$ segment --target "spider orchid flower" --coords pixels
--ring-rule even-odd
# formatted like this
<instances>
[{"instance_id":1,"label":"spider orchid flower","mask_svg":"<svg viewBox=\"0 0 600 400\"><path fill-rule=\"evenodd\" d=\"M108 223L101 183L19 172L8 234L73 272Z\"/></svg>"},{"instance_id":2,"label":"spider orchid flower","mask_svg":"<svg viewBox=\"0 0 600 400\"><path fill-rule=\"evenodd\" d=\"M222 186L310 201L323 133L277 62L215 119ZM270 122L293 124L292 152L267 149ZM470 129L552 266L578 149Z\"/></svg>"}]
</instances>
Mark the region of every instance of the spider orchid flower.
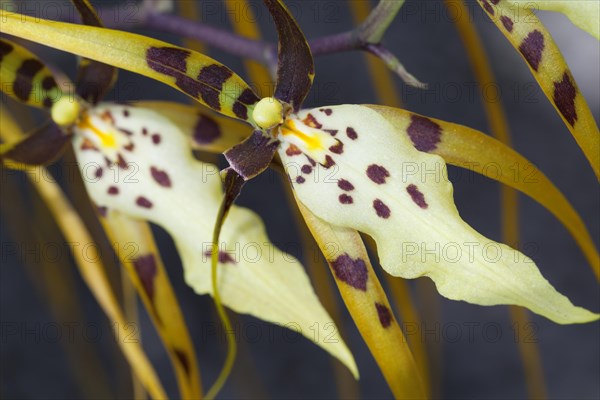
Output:
<instances>
[{"instance_id":1,"label":"spider orchid flower","mask_svg":"<svg viewBox=\"0 0 600 400\"><path fill-rule=\"evenodd\" d=\"M223 188L218 174L191 156L191 136L178 119L148 109L121 105L101 104L73 111L67 106L55 115L74 115L56 123L68 124L90 195L99 206L159 224L172 234L183 259L187 282L199 293L211 293L208 248L215 223L220 224L218 208L224 195L230 205L244 184L277 162L285 169L300 206L335 229L366 233L375 240L380 263L389 274L409 279L426 276L433 280L442 296L481 305L518 304L561 324L590 322L599 319L600 315L574 305L542 276L534 261L520 252L482 236L462 220L454 203L452 184L447 180L446 164L440 156L432 154L458 126L401 110L369 105L340 105L301 109L312 84L314 69L311 53L302 31L281 0L265 0L279 33L279 59L277 83L273 97L259 99L252 89L228 68L203 55L139 35L40 20L30 23L31 29L23 30L17 15L4 11L4 31L157 79L185 93L219 113L247 122L253 131L249 137L223 152L230 165L224 174L231 184ZM236 310L278 323L330 321L317 300L299 263L270 245L260 220L250 211L233 205L224 223L219 242L226 243L219 255L219 285L225 304ZM356 292L366 292L370 282L365 259L345 251L326 256L338 282ZM252 263L232 255L234 243L242 246L253 244L272 257ZM341 341L335 344L318 343L355 371L352 358ZM222 137L209 133L210 119L201 117L197 122L205 144L213 144ZM390 310L377 304L371 308L385 328L393 321ZM114 164L139 182L112 179L108 173ZM52 111L60 110L65 103L57 102Z\"/></svg>"}]
</instances>

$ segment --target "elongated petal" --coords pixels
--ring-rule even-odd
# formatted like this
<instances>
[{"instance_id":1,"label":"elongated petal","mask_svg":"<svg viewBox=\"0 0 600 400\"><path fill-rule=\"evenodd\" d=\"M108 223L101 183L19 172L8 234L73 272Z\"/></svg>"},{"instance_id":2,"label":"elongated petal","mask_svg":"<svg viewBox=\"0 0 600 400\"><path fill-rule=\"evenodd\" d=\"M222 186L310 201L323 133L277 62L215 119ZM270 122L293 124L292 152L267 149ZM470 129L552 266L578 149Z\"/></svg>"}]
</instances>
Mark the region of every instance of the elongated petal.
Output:
<instances>
[{"instance_id":1,"label":"elongated petal","mask_svg":"<svg viewBox=\"0 0 600 400\"><path fill-rule=\"evenodd\" d=\"M279 35L278 62L278 73L275 97L290 104L297 111L301 106L304 99L310 90L314 76L314 66L311 52L303 33L292 15L285 5L281 0L264 0L274 20Z\"/></svg>"},{"instance_id":2,"label":"elongated petal","mask_svg":"<svg viewBox=\"0 0 600 400\"><path fill-rule=\"evenodd\" d=\"M95 27L71 24L28 17L6 11L0 11L3 32L91 59L144 75L172 86L214 110L231 117L251 121L253 106L259 99L248 85L228 68L209 57L199 53L140 35Z\"/></svg>"},{"instance_id":3,"label":"elongated petal","mask_svg":"<svg viewBox=\"0 0 600 400\"><path fill-rule=\"evenodd\" d=\"M0 90L12 98L20 102L33 106L43 108L49 108L61 97L61 92L57 85L54 77L50 71L38 57L23 47L11 41L0 37Z\"/></svg>"},{"instance_id":4,"label":"elongated petal","mask_svg":"<svg viewBox=\"0 0 600 400\"><path fill-rule=\"evenodd\" d=\"M482 132L460 125L421 116L397 108L368 105L387 119L397 130L398 134L404 134L417 148L442 156L447 163L471 170L519 190L533 199L549 210L569 231L577 242L597 277L600 277L600 257L593 241L583 221L571 204L551 181L529 161L514 150ZM424 121L420 125L416 124L412 130L403 129L413 121Z\"/></svg>"},{"instance_id":5,"label":"elongated petal","mask_svg":"<svg viewBox=\"0 0 600 400\"><path fill-rule=\"evenodd\" d=\"M522 0L509 0L515 4L520 4L520 6L533 8L535 10L544 10L560 12L567 16L571 21L575 25L589 33L596 38L600 40L600 2L596 1L580 0L537 0L534 2Z\"/></svg>"},{"instance_id":6,"label":"elongated petal","mask_svg":"<svg viewBox=\"0 0 600 400\"><path fill-rule=\"evenodd\" d=\"M0 147L0 159L4 163L15 163L16 167L20 166L29 166L46 165L51 163L58 159L70 141L71 136L66 134L56 125L50 122L38 128L17 142L7 144Z\"/></svg>"},{"instance_id":7,"label":"elongated petal","mask_svg":"<svg viewBox=\"0 0 600 400\"><path fill-rule=\"evenodd\" d=\"M529 7L535 6L536 2L520 2L479 0L480 4L500 30L508 39L513 46L525 59L534 77L550 101L561 116L564 122L585 154L598 179L600 179L600 133L593 116L570 71L558 47L544 26Z\"/></svg>"},{"instance_id":8,"label":"elongated petal","mask_svg":"<svg viewBox=\"0 0 600 400\"><path fill-rule=\"evenodd\" d=\"M81 59L79 64L76 83L77 92L83 99L94 104L101 100L111 88L117 77L117 69L113 66L87 59ZM90 26L103 27L102 22L93 7L88 0L72 0L80 15L83 23Z\"/></svg>"},{"instance_id":9,"label":"elongated petal","mask_svg":"<svg viewBox=\"0 0 600 400\"><path fill-rule=\"evenodd\" d=\"M426 398L421 378L406 339L393 315L386 295L372 267L366 250L358 232L352 229L333 226L317 217L301 203L298 203L301 212L328 263L339 290L356 325L378 364L395 398L404 399L417 399Z\"/></svg>"},{"instance_id":10,"label":"elongated petal","mask_svg":"<svg viewBox=\"0 0 600 400\"><path fill-rule=\"evenodd\" d=\"M137 106L154 110L170 120L170 122L178 127L190 140L190 145L192 149L205 151L215 153L223 153L228 149L240 143L245 139L252 134L253 130L250 126L242 122L221 116L215 113L208 113L197 106L181 104L180 103L159 101L142 101L133 103Z\"/></svg>"},{"instance_id":11,"label":"elongated petal","mask_svg":"<svg viewBox=\"0 0 600 400\"><path fill-rule=\"evenodd\" d=\"M363 106L345 105L301 112L298 118L308 120L338 140L338 144L328 147L312 144L324 153L326 162L309 169L306 154L289 155L284 143L280 152L300 201L320 218L336 226L352 228L367 233L375 239L382 266L393 275L408 278L428 276L435 282L439 292L450 299L461 300L483 305L514 304L524 306L539 314L560 323L586 322L598 319L598 315L572 304L567 298L556 291L542 276L533 261L516 250L483 237L461 219L452 199L452 185L447 179L446 165L441 157L416 150L411 141L377 112ZM410 133L427 124L428 119L407 122L403 129Z\"/></svg>"},{"instance_id":12,"label":"elongated petal","mask_svg":"<svg viewBox=\"0 0 600 400\"><path fill-rule=\"evenodd\" d=\"M248 180L262 173L269 165L277 149L278 143L270 138L263 135L262 131L256 129L252 135L243 142L226 151L224 155L233 170L246 180Z\"/></svg>"},{"instance_id":13,"label":"elongated petal","mask_svg":"<svg viewBox=\"0 0 600 400\"><path fill-rule=\"evenodd\" d=\"M212 290L210 275L210 255L213 228L223 193L218 168L193 159L186 135L167 119L152 111L128 106L101 105L91 111L76 129L75 147L83 176L92 199L104 210L115 209L131 217L151 221L165 228L173 237L183 261L186 281L198 294L210 294ZM223 303L238 312L250 314L262 319L296 329L310 339L314 340L310 327L317 323L322 333L333 323L317 299L303 268L297 260L274 247L269 241L260 218L250 210L232 206L221 233L219 276L220 292ZM317 341L319 345L339 359L356 375L356 367L350 352L336 333L334 341Z\"/></svg>"},{"instance_id":14,"label":"elongated petal","mask_svg":"<svg viewBox=\"0 0 600 400\"><path fill-rule=\"evenodd\" d=\"M155 328L158 333L173 364L179 390L182 398L199 398L201 394L199 371L194 347L175 294L155 243L149 226L146 222L134 220L114 210L104 214L100 219L107 234L128 275L153 322Z\"/></svg>"}]
</instances>

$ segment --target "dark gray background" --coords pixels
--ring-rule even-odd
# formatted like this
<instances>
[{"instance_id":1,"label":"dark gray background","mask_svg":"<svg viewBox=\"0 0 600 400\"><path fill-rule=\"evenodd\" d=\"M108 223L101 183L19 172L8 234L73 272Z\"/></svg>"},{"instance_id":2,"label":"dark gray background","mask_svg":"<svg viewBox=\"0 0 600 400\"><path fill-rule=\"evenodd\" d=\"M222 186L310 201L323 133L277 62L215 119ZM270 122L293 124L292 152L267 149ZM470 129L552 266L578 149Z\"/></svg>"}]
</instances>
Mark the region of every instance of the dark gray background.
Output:
<instances>
[{"instance_id":1,"label":"dark gray background","mask_svg":"<svg viewBox=\"0 0 600 400\"><path fill-rule=\"evenodd\" d=\"M23 257L2 257L0 308L4 332L0 338L1 393L3 398L77 398L81 396L73 371L85 372L87 365L69 365L64 346L86 347L90 341L105 367L113 397L128 398L127 372L110 333L110 328L91 295L75 272L78 293L86 317L75 330L74 343L64 338L54 342L42 330L54 321L47 299L39 295L24 268ZM533 79L523 60L474 2L467 3L484 41L499 85L516 148L550 177L579 211L597 244L600 235L597 181L571 135ZM429 334L426 341L441 349L442 358L431 367L439 371L440 385L437 395L444 398L526 398L523 370L506 306L482 307L445 300L436 294L430 301L439 303L440 319L429 320L427 327L440 335ZM475 79L455 27L439 1L408 1L383 41L414 75L431 86L425 93L405 86L396 78L396 85L408 110L488 131L488 126L477 90L472 97L467 89ZM221 398L269 396L275 398L332 398L336 393L328 355L305 339L285 340L284 331L243 315L241 332L257 329L264 336L249 347L253 357L250 364L241 361ZM536 261L545 277L576 304L598 312L600 300L598 284L578 247L559 222L538 204L521 195L521 242L530 245L522 249ZM531 317L541 355L549 397L563 399L600 397L599 323L563 327L535 315ZM157 230L171 276L199 354L205 388L214 380L222 362L224 342L211 333L215 320L211 299L195 295L183 282L178 257L166 233ZM315 86L305 106L351 103L377 103L362 54L355 52L317 58ZM541 12L540 16L559 45L597 120L600 102L598 41L575 27L563 15ZM274 243L298 256L298 237L279 182L266 175L247 187L239 202L261 213ZM470 179L452 168L456 202L463 218L486 236L499 240L500 232L498 184L481 176ZM309 39L349 29L353 26L346 1L289 1ZM360 396L366 398L388 398L392 396L348 314L343 314L347 340L361 371ZM188 100L168 87L124 71L111 98L122 101L140 99ZM146 349L163 377L168 391L174 396L175 386L166 357L145 315L139 323ZM229 26L223 5L216 1L203 1L204 22L225 27ZM73 77L75 58L39 47L35 50L50 58ZM259 2L252 2L260 12L257 19L267 38L276 39L268 14ZM213 50L209 54L243 75L243 65L237 58ZM98 341L82 336L82 326L101 329ZM1 227L2 243L14 241L3 220ZM141 29L140 32L174 42L178 38ZM499 328L502 336L493 341L493 330L485 334L483 327ZM44 3L28 2L44 15ZM58 263L63 267L72 261L65 255ZM473 340L469 340L468 326L474 326ZM18 334L8 334L8 327L17 327ZM24 327L36 330L37 334L26 333ZM66 336L63 321L57 321ZM275 340L266 338L271 331ZM16 178L21 185L25 178Z\"/></svg>"}]
</instances>

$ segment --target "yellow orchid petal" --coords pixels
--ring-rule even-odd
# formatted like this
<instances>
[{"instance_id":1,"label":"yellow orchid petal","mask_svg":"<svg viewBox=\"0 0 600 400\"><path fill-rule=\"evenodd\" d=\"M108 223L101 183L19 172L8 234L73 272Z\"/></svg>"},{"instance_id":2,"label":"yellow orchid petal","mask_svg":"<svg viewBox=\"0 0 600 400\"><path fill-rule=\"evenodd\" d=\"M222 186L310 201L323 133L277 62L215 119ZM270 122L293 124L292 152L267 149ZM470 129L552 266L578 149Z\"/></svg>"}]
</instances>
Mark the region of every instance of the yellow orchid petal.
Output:
<instances>
[{"instance_id":1,"label":"yellow orchid petal","mask_svg":"<svg viewBox=\"0 0 600 400\"><path fill-rule=\"evenodd\" d=\"M595 173L600 180L600 134L594 118L569 69L558 47L542 23L530 8L536 5L536 2L493 1L479 0L480 4L493 21L514 47L525 59L534 77L563 120L587 158Z\"/></svg>"},{"instance_id":2,"label":"yellow orchid petal","mask_svg":"<svg viewBox=\"0 0 600 400\"><path fill-rule=\"evenodd\" d=\"M90 124L76 127L74 145L83 177L90 195L103 212L113 209L133 218L148 220L165 228L173 237L183 262L186 282L199 294L212 294L210 266L213 227L223 195L221 179L217 167L197 161L192 155L188 139L169 119L151 110L127 106L103 104L89 111L86 117ZM219 256L219 291L224 304L238 312L250 314L262 319L296 330L339 359L357 376L357 370L352 355L336 331L331 340L323 341L315 337L314 326L318 327L319 337L332 333L326 330L335 324L319 302L301 265L295 258L282 252L270 243L260 218L250 210L233 206L222 229ZM105 136L118 136L116 147L106 146L103 141L93 141L100 131Z\"/></svg>"},{"instance_id":3,"label":"yellow orchid petal","mask_svg":"<svg viewBox=\"0 0 600 400\"><path fill-rule=\"evenodd\" d=\"M330 147L326 164L316 164L309 154L305 154L283 141L279 152L300 201L315 215L333 225L359 230L372 236L376 241L381 264L392 275L408 278L428 276L435 282L439 292L450 299L461 300L483 305L514 304L523 306L558 323L579 323L597 320L600 316L582 308L574 306L567 298L556 291L542 276L533 261L521 253L507 246L483 237L461 219L452 198L452 186L447 178L446 165L441 157L416 150L411 140L377 112L364 106L342 105L299 112L298 119L311 119L315 127L331 134L340 143ZM438 126L427 118L416 116L405 122L402 130L418 138ZM425 137L421 142L421 150L436 144Z\"/></svg>"},{"instance_id":4,"label":"yellow orchid petal","mask_svg":"<svg viewBox=\"0 0 600 400\"><path fill-rule=\"evenodd\" d=\"M260 100L253 91L241 78L228 68L208 56L164 42L144 36L116 30L46 20L22 15L0 9L3 32L78 55L93 60L137 73L170 85L216 111L228 116L252 122L252 112L254 104Z\"/></svg>"}]
</instances>

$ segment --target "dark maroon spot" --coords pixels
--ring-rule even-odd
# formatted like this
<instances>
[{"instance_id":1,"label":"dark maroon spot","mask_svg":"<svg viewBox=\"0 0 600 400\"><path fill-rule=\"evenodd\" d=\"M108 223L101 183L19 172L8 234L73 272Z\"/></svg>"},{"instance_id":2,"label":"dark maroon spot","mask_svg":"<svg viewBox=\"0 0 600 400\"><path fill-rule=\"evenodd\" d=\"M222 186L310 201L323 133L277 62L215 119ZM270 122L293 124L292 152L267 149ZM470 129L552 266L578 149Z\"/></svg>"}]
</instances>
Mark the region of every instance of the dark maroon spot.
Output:
<instances>
[{"instance_id":1,"label":"dark maroon spot","mask_svg":"<svg viewBox=\"0 0 600 400\"><path fill-rule=\"evenodd\" d=\"M141 207L146 208L152 208L153 204L151 201L146 198L142 196L139 196L136 200L136 204Z\"/></svg>"},{"instance_id":2,"label":"dark maroon spot","mask_svg":"<svg viewBox=\"0 0 600 400\"><path fill-rule=\"evenodd\" d=\"M286 150L286 155L291 156L289 157L302 154L302 152L296 145L292 144L290 144Z\"/></svg>"},{"instance_id":3,"label":"dark maroon spot","mask_svg":"<svg viewBox=\"0 0 600 400\"><path fill-rule=\"evenodd\" d=\"M378 216L384 219L386 219L390 217L391 212L388 206L379 199L375 199L373 202L373 206Z\"/></svg>"},{"instance_id":4,"label":"dark maroon spot","mask_svg":"<svg viewBox=\"0 0 600 400\"><path fill-rule=\"evenodd\" d=\"M303 184L305 182L305 178L301 176L297 176L299 177L296 177L296 183L299 184Z\"/></svg>"},{"instance_id":5,"label":"dark maroon spot","mask_svg":"<svg viewBox=\"0 0 600 400\"><path fill-rule=\"evenodd\" d=\"M305 174L309 174L311 173L313 168L312 167L311 165L304 165L301 167L301 171Z\"/></svg>"},{"instance_id":6,"label":"dark maroon spot","mask_svg":"<svg viewBox=\"0 0 600 400\"><path fill-rule=\"evenodd\" d=\"M340 194L338 198L339 202L343 204L353 204L353 198L350 196L346 194Z\"/></svg>"},{"instance_id":7,"label":"dark maroon spot","mask_svg":"<svg viewBox=\"0 0 600 400\"><path fill-rule=\"evenodd\" d=\"M103 176L103 169L102 167L98 167L95 172L95 177L99 179Z\"/></svg>"},{"instance_id":8,"label":"dark maroon spot","mask_svg":"<svg viewBox=\"0 0 600 400\"><path fill-rule=\"evenodd\" d=\"M186 375L190 376L190 367L188 358L184 352L178 349L174 349L175 354L183 367L185 371Z\"/></svg>"},{"instance_id":9,"label":"dark maroon spot","mask_svg":"<svg viewBox=\"0 0 600 400\"><path fill-rule=\"evenodd\" d=\"M233 105L232 109L235 115L239 118L244 119L244 120L248 118L247 105L254 104L260 100L253 91L249 89L245 89Z\"/></svg>"},{"instance_id":10,"label":"dark maroon spot","mask_svg":"<svg viewBox=\"0 0 600 400\"><path fill-rule=\"evenodd\" d=\"M332 152L336 154L342 154L343 152L343 148L344 144L342 142L338 142L337 144L330 147L329 150Z\"/></svg>"},{"instance_id":11,"label":"dark maroon spot","mask_svg":"<svg viewBox=\"0 0 600 400\"><path fill-rule=\"evenodd\" d=\"M244 105L239 102L235 102L232 108L233 113L239 118L244 120L248 120L248 115L247 106Z\"/></svg>"},{"instance_id":12,"label":"dark maroon spot","mask_svg":"<svg viewBox=\"0 0 600 400\"><path fill-rule=\"evenodd\" d=\"M346 130L346 133L348 137L352 140L356 140L358 137L358 135L356 131L352 127L348 127Z\"/></svg>"},{"instance_id":13,"label":"dark maroon spot","mask_svg":"<svg viewBox=\"0 0 600 400\"><path fill-rule=\"evenodd\" d=\"M2 41L0 41L0 63L6 54L7 55L12 52L12 51L14 48L15 47L6 42Z\"/></svg>"},{"instance_id":14,"label":"dark maroon spot","mask_svg":"<svg viewBox=\"0 0 600 400\"><path fill-rule=\"evenodd\" d=\"M164 171L160 170L155 167L151 166L151 174L154 179L160 186L167 187L171 187L172 185L169 175Z\"/></svg>"},{"instance_id":15,"label":"dark maroon spot","mask_svg":"<svg viewBox=\"0 0 600 400\"><path fill-rule=\"evenodd\" d=\"M335 260L329 263L334 271L336 278L357 289L364 291L367 289L368 271L365 263L361 258L353 259L346 253L344 253Z\"/></svg>"},{"instance_id":16,"label":"dark maroon spot","mask_svg":"<svg viewBox=\"0 0 600 400\"><path fill-rule=\"evenodd\" d=\"M407 132L413 143L416 149L420 151L429 152L436 149L438 144L441 140L441 126L428 118L417 115L411 115L411 122L407 130Z\"/></svg>"},{"instance_id":17,"label":"dark maroon spot","mask_svg":"<svg viewBox=\"0 0 600 400\"><path fill-rule=\"evenodd\" d=\"M127 170L129 167L127 162L121 154L118 154L117 157L117 163L119 167L119 168Z\"/></svg>"},{"instance_id":18,"label":"dark maroon spot","mask_svg":"<svg viewBox=\"0 0 600 400\"><path fill-rule=\"evenodd\" d=\"M313 160L315 159L313 159L307 155L305 155L309 163L314 167L316 166L316 162Z\"/></svg>"},{"instance_id":19,"label":"dark maroon spot","mask_svg":"<svg viewBox=\"0 0 600 400\"><path fill-rule=\"evenodd\" d=\"M339 179L338 182L338 187L343 190L346 191L350 191L354 190L354 187L352 183L344 179Z\"/></svg>"},{"instance_id":20,"label":"dark maroon spot","mask_svg":"<svg viewBox=\"0 0 600 400\"><path fill-rule=\"evenodd\" d=\"M565 71L560 82L554 82L554 87L553 100L562 115L569 123L572 127L574 125L578 118L575 107L575 98L577 94L577 91L571 78L569 73Z\"/></svg>"},{"instance_id":21,"label":"dark maroon spot","mask_svg":"<svg viewBox=\"0 0 600 400\"><path fill-rule=\"evenodd\" d=\"M108 157L104 156L104 159L107 167L111 168L113 164L112 162Z\"/></svg>"},{"instance_id":22,"label":"dark maroon spot","mask_svg":"<svg viewBox=\"0 0 600 400\"><path fill-rule=\"evenodd\" d=\"M389 308L385 305L375 302L375 306L377 311L378 317L381 324L384 328L388 328L391 324L393 320L393 317L391 312Z\"/></svg>"},{"instance_id":23,"label":"dark maroon spot","mask_svg":"<svg viewBox=\"0 0 600 400\"><path fill-rule=\"evenodd\" d=\"M305 118L303 121L304 124L311 127L318 129L322 128L322 124L319 123L313 115L309 113Z\"/></svg>"},{"instance_id":24,"label":"dark maroon spot","mask_svg":"<svg viewBox=\"0 0 600 400\"><path fill-rule=\"evenodd\" d=\"M152 138L152 142L156 145L160 144L161 140L161 136L158 134L154 134L150 137Z\"/></svg>"},{"instance_id":25,"label":"dark maroon spot","mask_svg":"<svg viewBox=\"0 0 600 400\"><path fill-rule=\"evenodd\" d=\"M528 34L519 47L519 50L532 68L537 71L542 57L542 53L545 47L544 38L543 34L539 30L534 30Z\"/></svg>"},{"instance_id":26,"label":"dark maroon spot","mask_svg":"<svg viewBox=\"0 0 600 400\"><path fill-rule=\"evenodd\" d=\"M378 184L384 184L386 180L390 175L386 168L380 165L372 164L367 169L366 173L369 178L374 182Z\"/></svg>"},{"instance_id":27,"label":"dark maroon spot","mask_svg":"<svg viewBox=\"0 0 600 400\"><path fill-rule=\"evenodd\" d=\"M513 28L513 23L512 19L504 15L500 17L500 19L504 27L508 32L512 32Z\"/></svg>"},{"instance_id":28,"label":"dark maroon spot","mask_svg":"<svg viewBox=\"0 0 600 400\"><path fill-rule=\"evenodd\" d=\"M98 149L89 139L85 138L84 139L81 144L80 149L81 150L91 150L98 151Z\"/></svg>"},{"instance_id":29,"label":"dark maroon spot","mask_svg":"<svg viewBox=\"0 0 600 400\"><path fill-rule=\"evenodd\" d=\"M33 59L29 59L22 62L16 73L15 81L13 83L13 92L17 98L23 101L28 101L32 90L32 83L33 79L38 72L43 69L43 64L39 60Z\"/></svg>"},{"instance_id":30,"label":"dark maroon spot","mask_svg":"<svg viewBox=\"0 0 600 400\"><path fill-rule=\"evenodd\" d=\"M106 122L111 124L112 125L116 124L115 123L114 119L110 111L106 110L100 116L101 119Z\"/></svg>"},{"instance_id":31,"label":"dark maroon spot","mask_svg":"<svg viewBox=\"0 0 600 400\"><path fill-rule=\"evenodd\" d=\"M326 155L325 158L325 162L326 163L322 164L324 168L328 169L332 167L332 166L336 164L332 158L328 155Z\"/></svg>"},{"instance_id":32,"label":"dark maroon spot","mask_svg":"<svg viewBox=\"0 0 600 400\"><path fill-rule=\"evenodd\" d=\"M200 82L204 83L203 87L207 86L209 87L200 91L202 99L211 107L218 110L220 109L219 95L222 90L224 84L234 73L225 66L213 64L206 67L202 68L197 78Z\"/></svg>"},{"instance_id":33,"label":"dark maroon spot","mask_svg":"<svg viewBox=\"0 0 600 400\"><path fill-rule=\"evenodd\" d=\"M324 113L328 116L332 115L333 111L331 109L327 108L323 109L318 110Z\"/></svg>"},{"instance_id":34,"label":"dark maroon spot","mask_svg":"<svg viewBox=\"0 0 600 400\"><path fill-rule=\"evenodd\" d=\"M105 217L107 216L108 208L105 206L96 206L97 211L100 216Z\"/></svg>"},{"instance_id":35,"label":"dark maroon spot","mask_svg":"<svg viewBox=\"0 0 600 400\"><path fill-rule=\"evenodd\" d=\"M121 128L118 128L119 130L128 136L133 136L133 132L129 130Z\"/></svg>"},{"instance_id":36,"label":"dark maroon spot","mask_svg":"<svg viewBox=\"0 0 600 400\"><path fill-rule=\"evenodd\" d=\"M110 186L107 191L108 194L111 195L115 195L119 194L119 190L118 187L114 186Z\"/></svg>"},{"instance_id":37,"label":"dark maroon spot","mask_svg":"<svg viewBox=\"0 0 600 400\"><path fill-rule=\"evenodd\" d=\"M484 8L490 15L494 15L495 13L493 8L489 3L487 0L481 0L482 3Z\"/></svg>"},{"instance_id":38,"label":"dark maroon spot","mask_svg":"<svg viewBox=\"0 0 600 400\"><path fill-rule=\"evenodd\" d=\"M338 132L338 130L330 129L325 129L323 130L327 132L332 136L336 136Z\"/></svg>"},{"instance_id":39,"label":"dark maroon spot","mask_svg":"<svg viewBox=\"0 0 600 400\"><path fill-rule=\"evenodd\" d=\"M221 132L219 127L215 120L209 117L201 115L199 119L194 128L193 138L197 143L202 144L207 144L211 143L217 139L221 136Z\"/></svg>"},{"instance_id":40,"label":"dark maroon spot","mask_svg":"<svg viewBox=\"0 0 600 400\"><path fill-rule=\"evenodd\" d=\"M228 264L226 263L233 264L237 264L236 260L228 253L224 251L219 251L218 254L218 262L221 264ZM208 250L203 254L207 257L212 257L212 250Z\"/></svg>"},{"instance_id":41,"label":"dark maroon spot","mask_svg":"<svg viewBox=\"0 0 600 400\"><path fill-rule=\"evenodd\" d=\"M497 5L500 1L501 0L490 0L492 4Z\"/></svg>"},{"instance_id":42,"label":"dark maroon spot","mask_svg":"<svg viewBox=\"0 0 600 400\"><path fill-rule=\"evenodd\" d=\"M136 145L132 142L128 144L129 145L124 146L124 149L130 152L132 152L135 146Z\"/></svg>"},{"instance_id":43,"label":"dark maroon spot","mask_svg":"<svg viewBox=\"0 0 600 400\"><path fill-rule=\"evenodd\" d=\"M57 85L53 77L51 76L47 76L49 77L45 77L42 82L42 88L47 91L51 90L52 89L57 86Z\"/></svg>"},{"instance_id":44,"label":"dark maroon spot","mask_svg":"<svg viewBox=\"0 0 600 400\"><path fill-rule=\"evenodd\" d=\"M413 184L409 184L406 189L415 204L417 204L420 208L424 209L428 209L428 205L426 201L422 192L420 192L417 186Z\"/></svg>"},{"instance_id":45,"label":"dark maroon spot","mask_svg":"<svg viewBox=\"0 0 600 400\"><path fill-rule=\"evenodd\" d=\"M53 100L47 97L45 97L43 101L43 106L46 108L51 108L53 104Z\"/></svg>"},{"instance_id":46,"label":"dark maroon spot","mask_svg":"<svg viewBox=\"0 0 600 400\"><path fill-rule=\"evenodd\" d=\"M130 114L129 110L125 109L123 109L123 116L125 117L129 117Z\"/></svg>"},{"instance_id":47,"label":"dark maroon spot","mask_svg":"<svg viewBox=\"0 0 600 400\"><path fill-rule=\"evenodd\" d=\"M187 59L191 53L187 50L173 47L150 47L146 53L146 60L149 67L158 72L175 78L175 85L179 87L182 91L195 98L201 97L206 104L217 111L220 110L219 95L221 87L217 87L211 86L210 82L217 82L224 75L222 70L217 71L210 69L203 73L204 70L213 66L203 68L199 75L197 80L186 75L187 69Z\"/></svg>"},{"instance_id":48,"label":"dark maroon spot","mask_svg":"<svg viewBox=\"0 0 600 400\"><path fill-rule=\"evenodd\" d=\"M148 129L147 128L143 128L142 130L142 134L143 136L147 136L148 132Z\"/></svg>"},{"instance_id":49,"label":"dark maroon spot","mask_svg":"<svg viewBox=\"0 0 600 400\"><path fill-rule=\"evenodd\" d=\"M147 254L139 257L133 261L134 267L145 291L150 300L153 300L154 292L154 280L157 273L157 269L155 257L151 254Z\"/></svg>"}]
</instances>

